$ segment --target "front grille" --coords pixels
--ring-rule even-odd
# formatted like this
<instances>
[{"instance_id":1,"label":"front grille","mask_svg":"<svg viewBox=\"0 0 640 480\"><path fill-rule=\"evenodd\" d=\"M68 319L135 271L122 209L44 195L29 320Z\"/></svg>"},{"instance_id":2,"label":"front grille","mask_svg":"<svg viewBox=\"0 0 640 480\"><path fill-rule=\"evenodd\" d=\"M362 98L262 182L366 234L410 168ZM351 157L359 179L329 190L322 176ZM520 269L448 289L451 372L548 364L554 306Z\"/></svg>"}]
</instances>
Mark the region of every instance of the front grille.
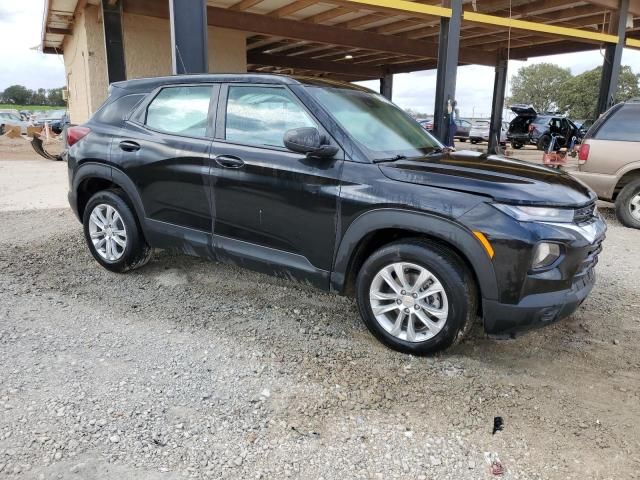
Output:
<instances>
[{"instance_id":1,"label":"front grille","mask_svg":"<svg viewBox=\"0 0 640 480\"><path fill-rule=\"evenodd\" d=\"M587 274L595 267L598 262L598 256L602 249L602 243L604 239L602 238L595 243L590 249L587 253L585 258L578 268L575 277L577 278L583 276Z\"/></svg>"},{"instance_id":2,"label":"front grille","mask_svg":"<svg viewBox=\"0 0 640 480\"><path fill-rule=\"evenodd\" d=\"M574 215L574 222L578 224L585 223L593 219L595 212L595 202L583 207L575 210Z\"/></svg>"}]
</instances>

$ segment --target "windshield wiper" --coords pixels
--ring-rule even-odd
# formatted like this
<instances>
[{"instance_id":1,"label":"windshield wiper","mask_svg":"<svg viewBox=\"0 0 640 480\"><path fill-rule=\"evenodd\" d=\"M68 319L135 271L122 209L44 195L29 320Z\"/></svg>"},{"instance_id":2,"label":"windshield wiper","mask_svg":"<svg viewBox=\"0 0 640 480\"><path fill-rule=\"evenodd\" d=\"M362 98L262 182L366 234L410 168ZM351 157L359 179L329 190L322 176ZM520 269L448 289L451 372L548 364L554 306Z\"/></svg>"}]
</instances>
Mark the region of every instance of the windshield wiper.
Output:
<instances>
[{"instance_id":1,"label":"windshield wiper","mask_svg":"<svg viewBox=\"0 0 640 480\"><path fill-rule=\"evenodd\" d=\"M392 162L400 160L403 160L408 158L407 156L398 154L397 156L386 158L381 158L375 159L374 158L373 163Z\"/></svg>"}]
</instances>

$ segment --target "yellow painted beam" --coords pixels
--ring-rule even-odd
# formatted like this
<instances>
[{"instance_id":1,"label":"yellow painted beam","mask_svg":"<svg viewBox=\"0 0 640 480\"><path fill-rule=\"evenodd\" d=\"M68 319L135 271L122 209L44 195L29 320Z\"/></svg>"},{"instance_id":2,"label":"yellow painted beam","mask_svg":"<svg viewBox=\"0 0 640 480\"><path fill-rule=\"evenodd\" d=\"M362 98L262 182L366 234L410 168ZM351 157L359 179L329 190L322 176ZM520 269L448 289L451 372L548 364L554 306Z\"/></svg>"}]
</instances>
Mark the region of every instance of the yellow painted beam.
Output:
<instances>
[{"instance_id":1,"label":"yellow painted beam","mask_svg":"<svg viewBox=\"0 0 640 480\"><path fill-rule=\"evenodd\" d=\"M626 41L626 46L636 48L640 48L640 39L627 38Z\"/></svg>"},{"instance_id":2,"label":"yellow painted beam","mask_svg":"<svg viewBox=\"0 0 640 480\"><path fill-rule=\"evenodd\" d=\"M374 9L394 10L399 13L424 15L450 18L452 15L452 9L438 6L423 4L411 1L401 0L347 0L346 3L372 7Z\"/></svg>"},{"instance_id":3,"label":"yellow painted beam","mask_svg":"<svg viewBox=\"0 0 640 480\"><path fill-rule=\"evenodd\" d=\"M609 43L618 43L618 36L577 29L545 24L483 14L474 12L464 11L463 15L463 19L471 22L502 26L517 29L547 33L567 37L571 37Z\"/></svg>"}]
</instances>

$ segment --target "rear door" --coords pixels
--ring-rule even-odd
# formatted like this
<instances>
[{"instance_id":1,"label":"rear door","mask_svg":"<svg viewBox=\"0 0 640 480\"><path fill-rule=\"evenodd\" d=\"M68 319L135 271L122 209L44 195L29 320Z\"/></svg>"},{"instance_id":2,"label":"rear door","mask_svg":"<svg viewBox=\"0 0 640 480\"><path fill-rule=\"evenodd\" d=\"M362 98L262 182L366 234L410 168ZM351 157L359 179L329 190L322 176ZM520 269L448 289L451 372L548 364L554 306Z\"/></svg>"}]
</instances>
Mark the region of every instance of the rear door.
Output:
<instances>
[{"instance_id":1,"label":"rear door","mask_svg":"<svg viewBox=\"0 0 640 480\"><path fill-rule=\"evenodd\" d=\"M339 196L339 181L343 155L341 150L333 159L313 159L286 149L283 144L284 133L289 129L303 127L315 127L326 133L312 115L288 87L281 85L231 84L223 87L220 97L216 135L212 150L211 180L214 211L214 245L219 255L228 255L243 263L254 262L253 266L277 275L284 264L283 275L292 275L328 288L328 276L331 266L336 233L337 207Z\"/></svg>"},{"instance_id":2,"label":"rear door","mask_svg":"<svg viewBox=\"0 0 640 480\"><path fill-rule=\"evenodd\" d=\"M212 222L208 177L210 153L212 139L214 111L213 104L219 87L210 84L168 86L157 89L141 107L122 133L113 140L112 155L118 156L118 162L135 184L140 194L147 218L152 228L155 221L210 234ZM155 223L159 231L171 231Z\"/></svg>"}]
</instances>

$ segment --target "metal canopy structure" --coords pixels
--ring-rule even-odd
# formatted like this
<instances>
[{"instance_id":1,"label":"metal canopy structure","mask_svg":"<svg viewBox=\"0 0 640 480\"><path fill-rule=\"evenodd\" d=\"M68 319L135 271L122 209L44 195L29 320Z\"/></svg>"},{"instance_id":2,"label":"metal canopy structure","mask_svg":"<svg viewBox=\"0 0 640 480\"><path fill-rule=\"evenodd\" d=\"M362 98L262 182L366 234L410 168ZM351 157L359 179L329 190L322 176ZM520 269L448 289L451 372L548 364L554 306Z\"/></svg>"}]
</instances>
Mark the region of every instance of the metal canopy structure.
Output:
<instances>
[{"instance_id":1,"label":"metal canopy structure","mask_svg":"<svg viewBox=\"0 0 640 480\"><path fill-rule=\"evenodd\" d=\"M247 32L247 70L254 71L319 76L349 81L379 79L385 96L391 96L393 74L438 68L435 132L443 139L446 108L455 93L455 65L476 64L497 67L494 93L503 95L506 79L505 58L524 60L531 57L599 49L605 50L605 65L600 106L610 105L612 86L616 84L622 47L640 48L640 0L429 0L425 1L381 0L207 0L205 14L201 0L102 0L107 4L121 3L123 12L172 19L172 31L185 14L174 15L179 9L188 10L187 18L192 22L204 21L211 26ZM71 33L73 17L85 0L48 0L44 21L42 46L45 52L61 52L64 35ZM193 48L195 43L177 34L172 40L174 53L180 41ZM191 57L202 59L208 45L201 41L202 52L191 52ZM181 71L198 72L203 65L185 66ZM495 106L498 99L494 99L493 115L502 115ZM179 28L183 36L189 35L188 29ZM501 125L495 117L492 125Z\"/></svg>"}]
</instances>

